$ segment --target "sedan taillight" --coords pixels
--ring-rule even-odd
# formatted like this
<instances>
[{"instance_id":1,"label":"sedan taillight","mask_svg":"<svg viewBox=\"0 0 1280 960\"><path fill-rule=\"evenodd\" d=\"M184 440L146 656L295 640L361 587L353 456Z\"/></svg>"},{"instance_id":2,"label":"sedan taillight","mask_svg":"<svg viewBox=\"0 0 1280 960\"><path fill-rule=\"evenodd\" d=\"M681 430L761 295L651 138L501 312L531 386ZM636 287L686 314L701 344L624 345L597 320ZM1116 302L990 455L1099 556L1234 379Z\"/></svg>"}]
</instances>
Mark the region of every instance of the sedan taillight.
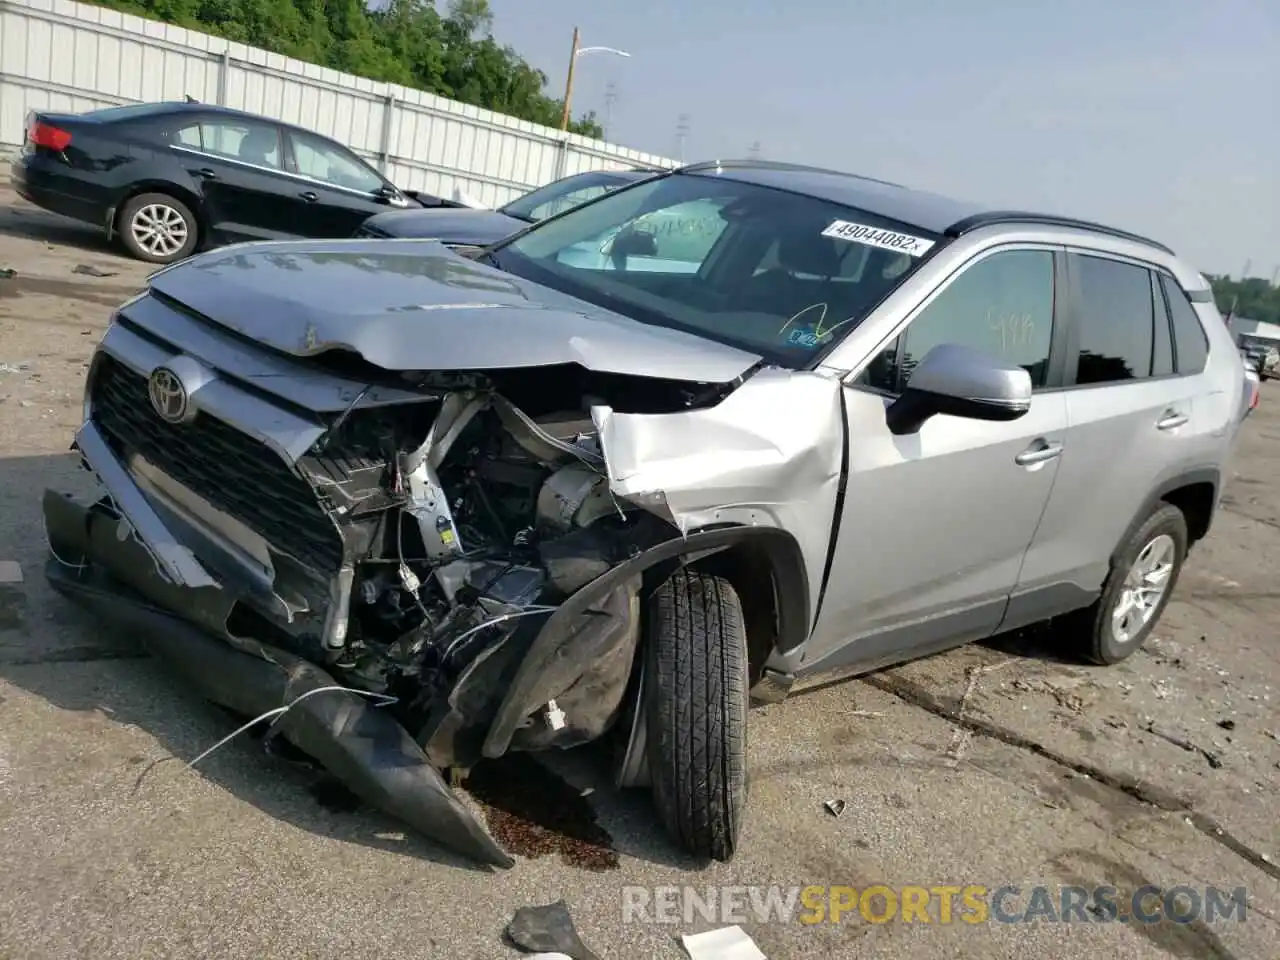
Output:
<instances>
[{"instance_id":1,"label":"sedan taillight","mask_svg":"<svg viewBox=\"0 0 1280 960\"><path fill-rule=\"evenodd\" d=\"M30 124L27 131L27 138L33 145L50 149L56 152L62 152L71 144L72 136L70 132L38 120L33 120Z\"/></svg>"}]
</instances>

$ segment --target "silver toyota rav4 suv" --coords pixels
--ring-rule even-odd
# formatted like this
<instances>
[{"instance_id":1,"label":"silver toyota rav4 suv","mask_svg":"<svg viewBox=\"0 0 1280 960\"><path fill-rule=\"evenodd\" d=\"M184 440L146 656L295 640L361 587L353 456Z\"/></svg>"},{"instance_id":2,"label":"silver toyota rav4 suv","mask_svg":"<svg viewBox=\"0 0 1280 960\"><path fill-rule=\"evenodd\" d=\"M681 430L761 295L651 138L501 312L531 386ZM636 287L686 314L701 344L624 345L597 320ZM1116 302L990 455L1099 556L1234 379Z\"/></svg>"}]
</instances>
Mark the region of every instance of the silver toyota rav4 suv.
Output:
<instances>
[{"instance_id":1,"label":"silver toyota rav4 suv","mask_svg":"<svg viewBox=\"0 0 1280 960\"><path fill-rule=\"evenodd\" d=\"M271 729L367 799L456 850L497 866L513 863L446 783L510 751L545 751L605 740L621 786L648 787L668 831L695 855L726 860L735 851L747 788L745 738L749 698L779 700L798 683L882 666L1048 619L1084 659L1107 665L1131 656L1154 628L1190 549L1210 527L1248 395L1241 361L1202 276L1159 243L1094 224L1024 212L993 211L857 176L767 163L699 164L620 189L480 250L411 239L248 244L216 250L153 274L145 291L119 308L92 361L76 448L104 489L91 505L46 493L53 584L104 616L116 617L211 699L250 717L271 711Z\"/></svg>"}]
</instances>

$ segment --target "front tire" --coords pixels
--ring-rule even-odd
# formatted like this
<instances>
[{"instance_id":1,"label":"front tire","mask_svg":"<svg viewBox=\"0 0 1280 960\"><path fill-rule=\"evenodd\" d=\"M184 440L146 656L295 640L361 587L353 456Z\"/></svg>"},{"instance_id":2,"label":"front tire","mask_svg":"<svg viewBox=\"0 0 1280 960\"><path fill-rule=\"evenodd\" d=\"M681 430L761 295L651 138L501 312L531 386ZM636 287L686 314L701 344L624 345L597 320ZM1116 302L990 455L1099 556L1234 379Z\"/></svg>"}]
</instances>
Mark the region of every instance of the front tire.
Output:
<instances>
[{"instance_id":1,"label":"front tire","mask_svg":"<svg viewBox=\"0 0 1280 960\"><path fill-rule=\"evenodd\" d=\"M727 580L683 567L656 590L648 605L645 643L647 750L654 802L663 823L671 835L698 858L728 861L735 852L747 789L745 735L748 700L747 645L740 599Z\"/></svg>"},{"instance_id":2,"label":"front tire","mask_svg":"<svg viewBox=\"0 0 1280 960\"><path fill-rule=\"evenodd\" d=\"M1159 620L1173 592L1187 555L1189 540L1185 517L1177 507L1162 501L1117 553L1099 601L1067 620L1066 628L1083 659L1102 665L1113 665L1126 659L1141 648Z\"/></svg>"},{"instance_id":3,"label":"front tire","mask_svg":"<svg viewBox=\"0 0 1280 960\"><path fill-rule=\"evenodd\" d=\"M196 247L198 236L198 224L190 209L183 203L170 195L162 193L144 193L130 199L122 209L119 221L119 234L126 249L136 258L150 263L165 264L176 262L189 256Z\"/></svg>"}]
</instances>

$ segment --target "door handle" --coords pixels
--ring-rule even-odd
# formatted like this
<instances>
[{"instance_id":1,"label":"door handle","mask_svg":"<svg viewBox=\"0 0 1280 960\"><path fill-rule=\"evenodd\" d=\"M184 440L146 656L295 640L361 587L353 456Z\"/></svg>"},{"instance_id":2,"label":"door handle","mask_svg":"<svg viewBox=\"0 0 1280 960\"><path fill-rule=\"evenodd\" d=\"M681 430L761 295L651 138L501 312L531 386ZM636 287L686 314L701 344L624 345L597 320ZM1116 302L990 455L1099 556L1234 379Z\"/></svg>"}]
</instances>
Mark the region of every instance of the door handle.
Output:
<instances>
[{"instance_id":1,"label":"door handle","mask_svg":"<svg viewBox=\"0 0 1280 960\"><path fill-rule=\"evenodd\" d=\"M1185 425L1189 420L1188 416L1175 410L1167 410L1156 424L1157 429L1164 431L1173 429Z\"/></svg>"},{"instance_id":2,"label":"door handle","mask_svg":"<svg viewBox=\"0 0 1280 960\"><path fill-rule=\"evenodd\" d=\"M1036 441L1028 448L1014 458L1016 463L1021 466L1030 466L1040 464L1054 459L1061 455L1064 446L1059 442L1049 442L1042 439Z\"/></svg>"},{"instance_id":3,"label":"door handle","mask_svg":"<svg viewBox=\"0 0 1280 960\"><path fill-rule=\"evenodd\" d=\"M202 168L197 170L193 171L194 175L205 180L213 180L217 179L217 174L214 170L207 168Z\"/></svg>"},{"instance_id":4,"label":"door handle","mask_svg":"<svg viewBox=\"0 0 1280 960\"><path fill-rule=\"evenodd\" d=\"M304 191L299 194L300 198L309 203L315 202L319 199L317 193L313 191Z\"/></svg>"}]
</instances>

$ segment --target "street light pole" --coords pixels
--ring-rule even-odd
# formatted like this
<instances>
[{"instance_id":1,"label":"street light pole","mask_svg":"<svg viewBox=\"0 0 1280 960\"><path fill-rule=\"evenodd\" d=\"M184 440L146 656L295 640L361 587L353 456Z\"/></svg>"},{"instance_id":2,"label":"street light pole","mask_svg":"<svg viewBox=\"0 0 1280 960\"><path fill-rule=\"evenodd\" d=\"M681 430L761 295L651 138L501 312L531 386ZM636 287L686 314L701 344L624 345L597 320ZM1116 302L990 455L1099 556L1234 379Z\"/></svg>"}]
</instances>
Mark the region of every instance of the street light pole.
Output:
<instances>
[{"instance_id":1,"label":"street light pole","mask_svg":"<svg viewBox=\"0 0 1280 960\"><path fill-rule=\"evenodd\" d=\"M574 79L575 66L579 51L580 35L579 28L575 26L573 32L571 55L568 68L560 129L566 132L570 116L572 91Z\"/></svg>"}]
</instances>

